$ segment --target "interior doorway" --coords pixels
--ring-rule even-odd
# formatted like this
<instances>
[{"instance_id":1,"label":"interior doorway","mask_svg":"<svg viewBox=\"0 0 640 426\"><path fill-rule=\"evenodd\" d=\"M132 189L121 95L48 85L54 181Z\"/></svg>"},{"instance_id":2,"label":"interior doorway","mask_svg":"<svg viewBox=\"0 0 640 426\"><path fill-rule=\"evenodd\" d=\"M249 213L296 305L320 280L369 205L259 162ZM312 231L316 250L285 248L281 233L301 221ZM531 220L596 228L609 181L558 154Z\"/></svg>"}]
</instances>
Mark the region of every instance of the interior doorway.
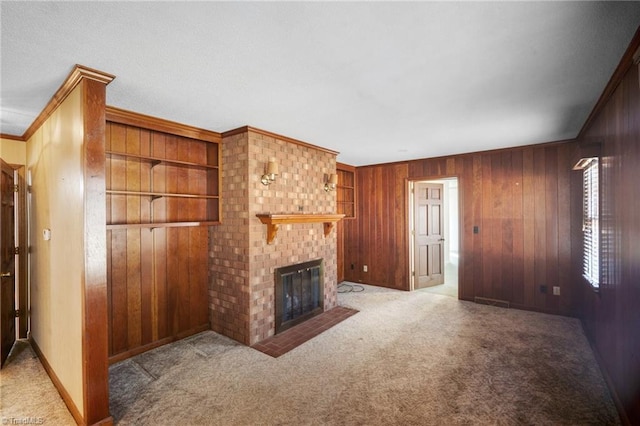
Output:
<instances>
[{"instance_id":1,"label":"interior doorway","mask_svg":"<svg viewBox=\"0 0 640 426\"><path fill-rule=\"evenodd\" d=\"M435 180L415 181L409 181L410 243L410 289L445 295L458 298L459 233L459 202L458 179L454 177Z\"/></svg>"},{"instance_id":2,"label":"interior doorway","mask_svg":"<svg viewBox=\"0 0 640 426\"><path fill-rule=\"evenodd\" d=\"M25 166L10 164L0 159L0 296L0 367L4 366L17 338L26 338L28 330L28 300L26 262L27 245L26 240L26 229L24 225L24 219L26 196L26 188L24 176Z\"/></svg>"}]
</instances>

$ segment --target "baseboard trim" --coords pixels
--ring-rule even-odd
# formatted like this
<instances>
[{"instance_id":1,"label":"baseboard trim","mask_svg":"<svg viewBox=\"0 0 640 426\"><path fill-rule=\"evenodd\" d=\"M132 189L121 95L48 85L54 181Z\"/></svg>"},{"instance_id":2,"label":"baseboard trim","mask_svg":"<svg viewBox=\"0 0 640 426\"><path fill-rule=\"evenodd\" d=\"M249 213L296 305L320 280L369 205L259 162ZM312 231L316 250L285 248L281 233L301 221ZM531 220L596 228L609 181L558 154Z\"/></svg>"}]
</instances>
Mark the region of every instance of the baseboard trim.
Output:
<instances>
[{"instance_id":1,"label":"baseboard trim","mask_svg":"<svg viewBox=\"0 0 640 426\"><path fill-rule=\"evenodd\" d=\"M190 336L211 329L210 325L207 323L189 330L182 332L177 335L168 337L131 349L127 351L116 354L109 357L109 365L116 363L145 352Z\"/></svg>"},{"instance_id":2,"label":"baseboard trim","mask_svg":"<svg viewBox=\"0 0 640 426\"><path fill-rule=\"evenodd\" d=\"M43 367L68 408L70 413L78 425L82 425L86 424L84 419L71 397L49 363L33 337L29 336L29 341L34 351L38 357Z\"/></svg>"},{"instance_id":3,"label":"baseboard trim","mask_svg":"<svg viewBox=\"0 0 640 426\"><path fill-rule=\"evenodd\" d=\"M474 297L474 302L478 304L482 304L500 307L506 308L510 308L510 301L489 298L481 297Z\"/></svg>"}]
</instances>

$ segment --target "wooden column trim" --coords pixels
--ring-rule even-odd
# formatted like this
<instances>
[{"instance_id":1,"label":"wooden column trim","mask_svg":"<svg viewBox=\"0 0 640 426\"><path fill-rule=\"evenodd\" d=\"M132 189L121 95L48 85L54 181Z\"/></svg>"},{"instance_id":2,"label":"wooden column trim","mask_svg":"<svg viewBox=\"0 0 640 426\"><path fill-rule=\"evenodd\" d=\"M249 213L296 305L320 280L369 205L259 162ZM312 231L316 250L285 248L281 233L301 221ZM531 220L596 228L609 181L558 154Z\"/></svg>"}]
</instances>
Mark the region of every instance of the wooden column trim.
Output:
<instances>
[{"instance_id":1,"label":"wooden column trim","mask_svg":"<svg viewBox=\"0 0 640 426\"><path fill-rule=\"evenodd\" d=\"M113 424L109 411L108 338L106 247L105 142L105 122L106 82L94 79L82 79L82 92L84 132L83 154L84 206L84 273L82 285L83 297L82 351L84 418L86 424Z\"/></svg>"},{"instance_id":2,"label":"wooden column trim","mask_svg":"<svg viewBox=\"0 0 640 426\"><path fill-rule=\"evenodd\" d=\"M53 96L43 110L25 132L21 138L13 137L14 139L27 141L42 125L61 104L79 83L84 79L91 80L107 85L115 78L115 76L91 68L76 64L65 81Z\"/></svg>"}]
</instances>

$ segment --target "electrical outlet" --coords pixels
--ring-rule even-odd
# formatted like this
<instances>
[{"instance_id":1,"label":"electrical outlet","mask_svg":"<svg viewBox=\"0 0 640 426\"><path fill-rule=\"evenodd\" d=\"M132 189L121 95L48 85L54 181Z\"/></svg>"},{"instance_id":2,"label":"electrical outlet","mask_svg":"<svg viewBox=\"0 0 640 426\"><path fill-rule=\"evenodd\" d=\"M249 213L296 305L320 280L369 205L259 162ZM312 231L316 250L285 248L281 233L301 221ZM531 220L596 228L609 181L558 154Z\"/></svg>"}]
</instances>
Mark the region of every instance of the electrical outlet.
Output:
<instances>
[{"instance_id":1,"label":"electrical outlet","mask_svg":"<svg viewBox=\"0 0 640 426\"><path fill-rule=\"evenodd\" d=\"M540 288L540 292L546 294L547 292L547 286L545 285L540 285L539 290Z\"/></svg>"},{"instance_id":2,"label":"electrical outlet","mask_svg":"<svg viewBox=\"0 0 640 426\"><path fill-rule=\"evenodd\" d=\"M553 286L553 295L559 296L560 294L560 287L558 286Z\"/></svg>"},{"instance_id":3,"label":"electrical outlet","mask_svg":"<svg viewBox=\"0 0 640 426\"><path fill-rule=\"evenodd\" d=\"M367 265L363 265L363 272L368 272L368 267Z\"/></svg>"}]
</instances>

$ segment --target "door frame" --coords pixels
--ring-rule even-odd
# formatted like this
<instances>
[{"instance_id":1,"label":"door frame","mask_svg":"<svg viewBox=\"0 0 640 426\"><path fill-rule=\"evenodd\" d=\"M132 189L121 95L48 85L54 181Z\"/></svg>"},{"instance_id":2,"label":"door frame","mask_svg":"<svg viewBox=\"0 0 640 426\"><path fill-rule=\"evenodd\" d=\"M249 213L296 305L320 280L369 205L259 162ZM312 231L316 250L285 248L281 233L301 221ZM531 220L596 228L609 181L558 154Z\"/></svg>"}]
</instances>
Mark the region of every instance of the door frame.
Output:
<instances>
[{"instance_id":1,"label":"door frame","mask_svg":"<svg viewBox=\"0 0 640 426\"><path fill-rule=\"evenodd\" d=\"M1 161L13 171L13 184L18 186L18 190L14 195L14 245L19 250L14 259L15 264L14 273L14 309L19 312L14 329L16 339L28 337L28 313L29 309L28 300L28 282L27 259L28 253L26 219L26 196L27 190L25 176L25 166Z\"/></svg>"},{"instance_id":2,"label":"door frame","mask_svg":"<svg viewBox=\"0 0 640 426\"><path fill-rule=\"evenodd\" d=\"M15 198L14 213L14 230L15 238L19 252L16 258L16 267L15 271L16 279L16 296L15 309L19 310L18 322L16 328L17 338L28 338L29 325L28 322L29 304L28 285L28 269L27 259L29 250L28 246L27 231L27 193L29 189L26 183L26 167L22 165L5 162L14 172L14 184L18 184L18 192Z\"/></svg>"},{"instance_id":3,"label":"door frame","mask_svg":"<svg viewBox=\"0 0 640 426\"><path fill-rule=\"evenodd\" d=\"M458 184L458 250L458 262L457 266L458 272L458 299L462 301L461 294L461 283L463 276L462 263L463 265L463 231L463 218L462 213L463 209L462 194L462 180L460 176L456 175L445 175L439 176L414 177L407 179L406 187L408 204L407 211L408 230L407 235L407 241L409 257L408 269L407 272L409 276L409 291L415 291L415 286L413 270L414 268L414 238L413 231L414 215L413 211L414 205L414 195L413 188L416 182L424 182L446 180L456 179ZM445 199L445 203L449 202Z\"/></svg>"},{"instance_id":4,"label":"door frame","mask_svg":"<svg viewBox=\"0 0 640 426\"><path fill-rule=\"evenodd\" d=\"M17 332L18 330L18 338L25 339L29 337L29 313L30 309L29 300L29 294L28 257L29 253L27 221L27 194L30 190L26 180L26 167L22 165L10 165L14 168L17 180L18 190L15 216L16 232L19 250L17 266L17 272L18 276L17 285L17 297L16 306L19 311Z\"/></svg>"}]
</instances>

